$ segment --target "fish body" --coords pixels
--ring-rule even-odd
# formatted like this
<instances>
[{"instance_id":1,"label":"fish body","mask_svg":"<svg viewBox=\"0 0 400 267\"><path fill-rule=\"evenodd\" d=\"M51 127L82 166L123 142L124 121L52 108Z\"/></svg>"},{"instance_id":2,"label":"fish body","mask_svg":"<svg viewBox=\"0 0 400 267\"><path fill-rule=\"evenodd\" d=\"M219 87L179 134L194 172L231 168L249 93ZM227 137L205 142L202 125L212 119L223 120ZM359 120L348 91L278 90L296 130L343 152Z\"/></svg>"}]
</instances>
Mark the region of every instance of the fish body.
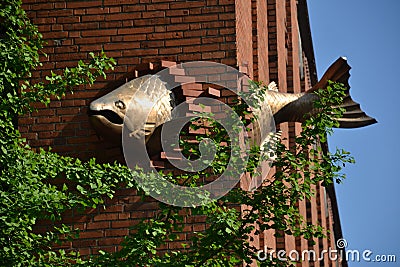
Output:
<instances>
[{"instance_id":1,"label":"fish body","mask_svg":"<svg viewBox=\"0 0 400 267\"><path fill-rule=\"evenodd\" d=\"M152 143L153 136L160 133L157 128L172 119L172 111L175 104L172 92L168 90L164 82L156 75L147 75L133 80L123 85L106 95L90 103L90 119L94 128L100 135L113 142L121 142L122 129L124 122L132 137L137 138L145 137L146 143ZM275 124L286 122L303 122L306 114L311 114L318 112L314 107L314 102L319 98L314 92L321 88L326 88L329 80L343 83L349 88L348 82L350 67L345 58L340 58L331 65L319 82L308 91L303 93L285 93L277 91L276 85L272 83L268 86L270 90L266 90L260 109L253 112L259 113L261 120L272 121L268 116L272 114ZM360 105L352 100L348 91L341 106L346 110L342 118L338 119L340 128L357 128L376 123L376 120L368 116L361 110ZM159 137L154 145L157 151L160 142ZM268 133L261 134L261 144ZM147 115L147 122L142 121ZM131 114L126 114L127 110Z\"/></svg>"}]
</instances>

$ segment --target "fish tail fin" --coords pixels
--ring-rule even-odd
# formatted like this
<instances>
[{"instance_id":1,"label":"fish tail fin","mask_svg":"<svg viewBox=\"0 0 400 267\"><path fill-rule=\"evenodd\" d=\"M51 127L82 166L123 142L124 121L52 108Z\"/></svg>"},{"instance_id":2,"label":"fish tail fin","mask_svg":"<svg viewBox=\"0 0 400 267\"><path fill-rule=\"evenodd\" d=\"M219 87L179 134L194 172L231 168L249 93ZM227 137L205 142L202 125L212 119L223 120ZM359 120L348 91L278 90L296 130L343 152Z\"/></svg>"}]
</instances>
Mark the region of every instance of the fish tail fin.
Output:
<instances>
[{"instance_id":1,"label":"fish tail fin","mask_svg":"<svg viewBox=\"0 0 400 267\"><path fill-rule=\"evenodd\" d=\"M378 122L374 119L361 110L360 104L353 101L350 95L350 88L349 84L350 72L349 72L351 68L348 63L346 58L341 57L332 64L324 74L320 81L311 88L307 93L311 93L321 88L326 88L328 84L328 81L338 82L343 84L347 88L346 94L340 107L346 109L342 117L337 119L339 123L339 128L357 128L367 126Z\"/></svg>"}]
</instances>

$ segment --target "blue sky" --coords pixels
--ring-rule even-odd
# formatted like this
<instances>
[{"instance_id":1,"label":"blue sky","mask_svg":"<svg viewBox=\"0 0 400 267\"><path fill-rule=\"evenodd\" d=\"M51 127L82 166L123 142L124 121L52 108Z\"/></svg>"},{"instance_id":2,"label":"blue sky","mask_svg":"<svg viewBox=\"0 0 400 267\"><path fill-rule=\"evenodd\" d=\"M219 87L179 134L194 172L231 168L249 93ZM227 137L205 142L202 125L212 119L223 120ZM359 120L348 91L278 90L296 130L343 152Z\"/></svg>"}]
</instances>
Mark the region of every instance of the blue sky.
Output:
<instances>
[{"instance_id":1,"label":"blue sky","mask_svg":"<svg viewBox=\"0 0 400 267\"><path fill-rule=\"evenodd\" d=\"M348 176L343 184L336 186L339 207L343 232L348 244L348 249L371 250L375 254L396 254L398 263L382 263L350 262L348 266L400 266L400 164L399 160L400 148L400 82L400 0L371 1L359 0L337 0L333 1L315 0L308 0L309 11L317 66L319 78L334 60L340 56L346 56L352 68L350 82L353 100L360 103L365 112L378 120L378 124L358 129L336 130L329 140L331 152L337 147L350 151L356 160L356 164L346 167L344 171Z\"/></svg>"}]
</instances>

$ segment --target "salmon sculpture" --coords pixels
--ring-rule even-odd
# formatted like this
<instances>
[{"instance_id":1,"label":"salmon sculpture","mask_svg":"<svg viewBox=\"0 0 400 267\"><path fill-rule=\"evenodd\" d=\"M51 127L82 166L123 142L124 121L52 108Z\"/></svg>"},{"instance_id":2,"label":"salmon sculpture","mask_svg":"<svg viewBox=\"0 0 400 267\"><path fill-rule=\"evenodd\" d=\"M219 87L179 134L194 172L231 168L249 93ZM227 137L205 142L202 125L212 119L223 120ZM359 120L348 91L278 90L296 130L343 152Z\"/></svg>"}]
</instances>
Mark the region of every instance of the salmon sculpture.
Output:
<instances>
[{"instance_id":1,"label":"salmon sculpture","mask_svg":"<svg viewBox=\"0 0 400 267\"><path fill-rule=\"evenodd\" d=\"M118 88L91 103L89 111L90 117L90 121L97 133L111 143L121 144L123 124L131 130L131 136L138 139L144 136L149 151L159 151L160 143L159 134L154 134L158 126L170 120L172 111L174 104L172 92L166 88L165 83L155 75L146 75L127 82ZM143 126L143 118L147 118L146 122ZM127 116L126 111L133 113Z\"/></svg>"},{"instance_id":2,"label":"salmon sculpture","mask_svg":"<svg viewBox=\"0 0 400 267\"><path fill-rule=\"evenodd\" d=\"M153 151L159 151L159 127L170 120L174 106L174 98L171 91L167 89L165 83L155 75L147 75L133 80L123 85L106 95L90 103L90 119L93 126L99 135L112 142L121 143L123 123L131 130L131 136L139 138L144 136L149 153ZM276 124L287 122L303 122L305 115L315 113L314 102L318 97L314 92L321 88L326 88L329 80L343 83L349 88L348 82L350 67L345 58L338 58L329 68L318 83L306 92L296 94L279 92L273 89L274 82L270 84L269 88L274 90L267 90L262 105L268 105L273 115ZM345 110L343 117L338 119L340 128L358 128L376 123L375 119L368 116L361 110L360 105L352 100L348 90L342 105ZM146 123L140 122L148 115ZM134 114L126 114L127 110ZM127 104L132 105L129 109ZM142 86L141 91L137 90Z\"/></svg>"}]
</instances>

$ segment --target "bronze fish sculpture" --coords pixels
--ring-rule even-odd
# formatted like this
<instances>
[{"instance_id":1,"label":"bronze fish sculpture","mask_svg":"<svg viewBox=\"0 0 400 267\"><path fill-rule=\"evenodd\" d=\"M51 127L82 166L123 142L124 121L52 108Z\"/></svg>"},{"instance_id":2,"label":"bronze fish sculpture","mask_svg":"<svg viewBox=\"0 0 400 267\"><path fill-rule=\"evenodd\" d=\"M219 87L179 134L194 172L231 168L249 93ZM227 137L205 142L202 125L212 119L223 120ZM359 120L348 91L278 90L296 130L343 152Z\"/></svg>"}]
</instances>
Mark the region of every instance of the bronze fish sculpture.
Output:
<instances>
[{"instance_id":1,"label":"bronze fish sculpture","mask_svg":"<svg viewBox=\"0 0 400 267\"><path fill-rule=\"evenodd\" d=\"M174 104L172 92L168 90L164 82L155 75L146 75L130 81L124 84L118 88L94 101L90 105L89 113L92 125L98 134L113 143L121 144L121 140L123 124L129 128L132 136L138 139L144 135L149 150L159 150L159 134L154 134L158 126L170 120L172 111ZM147 117L147 120L144 124L142 119ZM133 113L127 116L126 111ZM132 106L128 110L128 104ZM153 137L152 141L149 140Z\"/></svg>"},{"instance_id":2,"label":"bronze fish sculpture","mask_svg":"<svg viewBox=\"0 0 400 267\"><path fill-rule=\"evenodd\" d=\"M124 122L131 131L131 136L138 138L144 135L148 149L159 151L159 130L160 126L169 121L175 104L173 95L164 82L155 75L147 75L135 79L121 86L108 94L94 101L90 105L90 120L97 133L112 142L121 143L121 139L123 124ZM271 110L276 124L287 122L302 122L306 114L311 114L315 111L314 106L314 102L318 97L314 92L321 88L326 88L329 80L340 82L344 84L349 88L348 83L350 67L345 58L340 58L333 63L325 73L319 82L306 92L302 93L283 93L276 90L268 90L265 95L263 105L268 105ZM344 100L342 106L346 110L342 118L338 119L341 128L358 128L376 123L375 119L368 116L361 109L359 104L353 101L348 92ZM146 123L141 122L146 114L149 114ZM133 106L128 110L133 114L127 115L128 103ZM272 82L269 87L274 87Z\"/></svg>"}]
</instances>

